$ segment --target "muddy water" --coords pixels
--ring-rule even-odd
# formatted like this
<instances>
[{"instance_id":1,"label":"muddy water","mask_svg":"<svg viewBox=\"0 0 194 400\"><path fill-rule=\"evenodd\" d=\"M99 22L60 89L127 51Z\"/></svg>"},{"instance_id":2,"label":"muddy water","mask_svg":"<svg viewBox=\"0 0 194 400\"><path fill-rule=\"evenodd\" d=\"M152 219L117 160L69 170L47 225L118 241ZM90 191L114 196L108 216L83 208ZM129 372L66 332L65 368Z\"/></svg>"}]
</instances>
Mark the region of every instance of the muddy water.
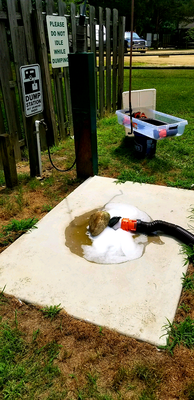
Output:
<instances>
[{"instance_id":1,"label":"muddy water","mask_svg":"<svg viewBox=\"0 0 194 400\"><path fill-rule=\"evenodd\" d=\"M87 227L89 223L89 219L92 214L98 210L96 209L77 217L69 224L65 231L65 236L66 240L65 244L71 251L73 253L81 257L83 257L83 251L81 246L84 245L92 245L92 241L91 240L87 234Z\"/></svg>"},{"instance_id":2,"label":"muddy water","mask_svg":"<svg viewBox=\"0 0 194 400\"><path fill-rule=\"evenodd\" d=\"M69 248L71 252L81 257L83 257L83 252L82 245L92 245L92 242L87 233L87 228L89 223L89 219L92 214L99 210L95 209L77 217L69 224L65 231L65 236L66 240L65 245ZM147 243L145 243L145 247L151 243L158 245L164 244L158 235L147 236ZM135 238L134 239L140 235L136 234L132 236ZM145 248L144 249L143 253L145 252Z\"/></svg>"}]
</instances>

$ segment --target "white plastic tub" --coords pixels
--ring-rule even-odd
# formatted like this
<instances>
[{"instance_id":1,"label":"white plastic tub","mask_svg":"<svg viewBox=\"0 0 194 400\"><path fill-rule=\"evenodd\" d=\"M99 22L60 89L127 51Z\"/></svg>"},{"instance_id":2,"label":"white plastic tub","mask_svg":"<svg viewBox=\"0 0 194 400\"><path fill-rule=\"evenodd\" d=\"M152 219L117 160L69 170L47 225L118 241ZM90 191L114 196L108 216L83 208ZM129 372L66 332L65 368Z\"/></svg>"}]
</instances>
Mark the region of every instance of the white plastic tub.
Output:
<instances>
[{"instance_id":1,"label":"white plastic tub","mask_svg":"<svg viewBox=\"0 0 194 400\"><path fill-rule=\"evenodd\" d=\"M153 139L158 140L168 137L175 136L179 136L183 134L185 127L188 123L187 121L173 116L150 109L142 107L134 108L132 112L135 113L140 112L141 114L144 113L146 117L142 121L141 119L132 117L132 122L134 131L138 133ZM125 128L131 128L131 122L129 114L129 110L125 109L126 110L117 110L116 112L118 119L118 123L125 126Z\"/></svg>"}]
</instances>

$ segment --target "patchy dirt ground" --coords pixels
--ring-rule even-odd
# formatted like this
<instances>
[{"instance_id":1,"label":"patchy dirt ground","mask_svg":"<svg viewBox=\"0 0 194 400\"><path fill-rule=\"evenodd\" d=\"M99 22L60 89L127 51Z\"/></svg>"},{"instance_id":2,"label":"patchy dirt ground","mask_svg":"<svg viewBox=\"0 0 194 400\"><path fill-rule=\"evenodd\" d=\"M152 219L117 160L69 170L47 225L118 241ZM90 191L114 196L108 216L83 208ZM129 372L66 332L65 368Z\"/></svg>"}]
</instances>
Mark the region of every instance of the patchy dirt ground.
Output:
<instances>
[{"instance_id":1,"label":"patchy dirt ground","mask_svg":"<svg viewBox=\"0 0 194 400\"><path fill-rule=\"evenodd\" d=\"M11 296L4 295L3 303L1 297L0 314L3 322L8 320L13 326L17 309L17 327L23 334L23 338L30 343L35 332L38 332L38 347L42 348L51 342L56 342L61 346L60 351L55 363L60 368L61 374L61 380L65 381L65 385L67 392L65 399L72 400L91 399L89 398L108 400L124 399L166 400L185 399L192 400L194 368L194 350L181 346L176 346L173 356L165 351L160 351L152 345L121 335L114 331L74 319L63 310L52 321L44 317L39 307L31 304L26 304ZM95 397L95 393L88 397L79 397L78 392L86 386L86 377L89 373L93 376L98 376L98 390L110 394L103 397ZM183 293L180 304L188 305L191 310L190 316L194 318L194 302L193 295ZM176 317L176 322L184 319L186 314L183 308L179 308ZM190 265L190 273L193 273L193 267Z\"/></svg>"},{"instance_id":2,"label":"patchy dirt ground","mask_svg":"<svg viewBox=\"0 0 194 400\"><path fill-rule=\"evenodd\" d=\"M148 51L144 54L139 53L134 51L132 61L133 65L137 64L144 64L144 63L150 66L190 66L194 67L194 50L186 51L169 50L169 51L164 50L160 50L155 52ZM130 59L129 55L125 55L125 64L126 62L130 63L129 59ZM179 53L183 53L183 55L181 54Z\"/></svg>"}]
</instances>

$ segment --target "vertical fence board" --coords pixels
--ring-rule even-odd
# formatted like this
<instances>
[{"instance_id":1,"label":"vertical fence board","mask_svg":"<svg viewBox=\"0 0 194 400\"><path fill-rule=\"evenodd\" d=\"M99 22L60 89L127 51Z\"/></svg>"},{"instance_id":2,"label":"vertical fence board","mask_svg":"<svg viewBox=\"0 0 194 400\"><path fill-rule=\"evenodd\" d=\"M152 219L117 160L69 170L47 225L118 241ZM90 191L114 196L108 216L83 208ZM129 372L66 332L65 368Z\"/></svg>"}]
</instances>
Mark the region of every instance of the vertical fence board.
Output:
<instances>
[{"instance_id":1,"label":"vertical fence board","mask_svg":"<svg viewBox=\"0 0 194 400\"><path fill-rule=\"evenodd\" d=\"M111 109L111 56L110 31L111 11L109 8L106 8L106 110L108 114L110 113Z\"/></svg>"},{"instance_id":2,"label":"vertical fence board","mask_svg":"<svg viewBox=\"0 0 194 400\"><path fill-rule=\"evenodd\" d=\"M11 142L11 138L9 134L4 134L0 135L0 151L2 159L3 166L6 184L7 188L12 188L18 184L18 181L16 167L16 163L13 145Z\"/></svg>"},{"instance_id":3,"label":"vertical fence board","mask_svg":"<svg viewBox=\"0 0 194 400\"><path fill-rule=\"evenodd\" d=\"M64 16L66 12L66 5L62 0L58 0L58 12L60 16Z\"/></svg>"},{"instance_id":4,"label":"vertical fence board","mask_svg":"<svg viewBox=\"0 0 194 400\"><path fill-rule=\"evenodd\" d=\"M46 0L46 14L48 15L52 15L53 12L54 14L54 1L52 0Z\"/></svg>"},{"instance_id":5,"label":"vertical fence board","mask_svg":"<svg viewBox=\"0 0 194 400\"><path fill-rule=\"evenodd\" d=\"M72 46L73 52L76 52L77 48L76 39L76 5L73 3L71 3L71 20L72 36Z\"/></svg>"},{"instance_id":6,"label":"vertical fence board","mask_svg":"<svg viewBox=\"0 0 194 400\"><path fill-rule=\"evenodd\" d=\"M21 107L22 116L24 131L25 129L25 134L27 133L26 120L23 109L23 101L21 88L20 81L20 74L19 69L21 65L25 65L27 63L27 59L26 44L25 38L21 37L23 36L23 30L22 32L23 27L18 25L17 2L14 0L8 0L7 3L8 16L11 35L12 46L15 66L17 85L19 96L20 103ZM17 153L15 153L16 159L17 157ZM21 15L19 15L20 17L20 21L21 19Z\"/></svg>"},{"instance_id":7,"label":"vertical fence board","mask_svg":"<svg viewBox=\"0 0 194 400\"><path fill-rule=\"evenodd\" d=\"M93 6L89 6L89 14L90 36L90 46L91 52L95 53L94 54L95 66L95 71L96 89L96 94L98 93L97 86L97 70L96 53L96 39L95 22L95 7ZM98 109L98 96L96 96L96 101L97 107Z\"/></svg>"},{"instance_id":8,"label":"vertical fence board","mask_svg":"<svg viewBox=\"0 0 194 400\"><path fill-rule=\"evenodd\" d=\"M64 67L63 70L64 81L65 87L66 107L67 111L67 115L64 114L64 119L66 123L65 128L66 126L66 134L68 128L70 135L73 135L73 127L72 114L71 99L70 86L69 71L69 67ZM63 0L59 0L58 3L58 5L59 15L63 16L64 15L66 10L66 4L61 1ZM65 110L64 101L63 103L63 110Z\"/></svg>"},{"instance_id":9,"label":"vertical fence board","mask_svg":"<svg viewBox=\"0 0 194 400\"><path fill-rule=\"evenodd\" d=\"M56 104L58 120L58 125L60 138L63 139L66 137L65 115L64 110L65 112L64 103L63 92L62 81L61 68L52 68L53 77L55 93ZM54 11L54 4L53 0L47 0L46 9L47 15L53 15Z\"/></svg>"},{"instance_id":10,"label":"vertical fence board","mask_svg":"<svg viewBox=\"0 0 194 400\"><path fill-rule=\"evenodd\" d=\"M96 56L96 46L95 29L95 10L94 6L89 6L89 22L90 30L89 28L90 36L90 47L92 53L93 51L94 55L94 59Z\"/></svg>"},{"instance_id":11,"label":"vertical fence board","mask_svg":"<svg viewBox=\"0 0 194 400\"><path fill-rule=\"evenodd\" d=\"M36 60L34 45L32 30L31 21L31 0L20 0L22 15L22 16L24 27L26 42L27 52L27 56L29 64L33 64L37 61Z\"/></svg>"},{"instance_id":12,"label":"vertical fence board","mask_svg":"<svg viewBox=\"0 0 194 400\"><path fill-rule=\"evenodd\" d=\"M2 91L3 95L6 114L8 125L9 132L12 138L12 142L14 147L16 160L17 159L18 161L21 157L19 142L19 133L21 136L21 133L17 110L15 91L15 88L10 89L10 85L9 83L13 78L10 61L6 33L5 29L5 25L3 21L0 21L0 57L1 61L0 66L0 78Z\"/></svg>"},{"instance_id":13,"label":"vertical fence board","mask_svg":"<svg viewBox=\"0 0 194 400\"><path fill-rule=\"evenodd\" d=\"M125 17L119 17L119 39L118 44L119 48L118 53L118 104L117 102L118 109L121 109L122 101L123 84L124 70L124 42L125 22Z\"/></svg>"},{"instance_id":14,"label":"vertical fence board","mask_svg":"<svg viewBox=\"0 0 194 400\"><path fill-rule=\"evenodd\" d=\"M103 11L102 7L99 7L99 109L100 117L103 117L104 115L104 50L103 31Z\"/></svg>"},{"instance_id":15,"label":"vertical fence board","mask_svg":"<svg viewBox=\"0 0 194 400\"><path fill-rule=\"evenodd\" d=\"M117 89L117 63L118 45L118 11L115 9L113 9L113 65L112 84L112 102L113 112L117 111L116 110Z\"/></svg>"},{"instance_id":16,"label":"vertical fence board","mask_svg":"<svg viewBox=\"0 0 194 400\"><path fill-rule=\"evenodd\" d=\"M34 23L36 34L36 45L38 56L39 63L41 67L42 77L43 90L44 100L44 112L45 120L47 124L48 128L48 137L49 145L51 146L58 143L58 139L56 121L53 100L51 84L50 73L48 61L47 49L42 16L41 6L40 2L36 0L37 2L38 9L35 10L33 14L34 19Z\"/></svg>"},{"instance_id":17,"label":"vertical fence board","mask_svg":"<svg viewBox=\"0 0 194 400\"><path fill-rule=\"evenodd\" d=\"M0 135L4 134L5 132L4 122L3 117L2 108L0 103ZM2 155L0 150L0 170L4 169L3 168L2 159Z\"/></svg>"}]
</instances>

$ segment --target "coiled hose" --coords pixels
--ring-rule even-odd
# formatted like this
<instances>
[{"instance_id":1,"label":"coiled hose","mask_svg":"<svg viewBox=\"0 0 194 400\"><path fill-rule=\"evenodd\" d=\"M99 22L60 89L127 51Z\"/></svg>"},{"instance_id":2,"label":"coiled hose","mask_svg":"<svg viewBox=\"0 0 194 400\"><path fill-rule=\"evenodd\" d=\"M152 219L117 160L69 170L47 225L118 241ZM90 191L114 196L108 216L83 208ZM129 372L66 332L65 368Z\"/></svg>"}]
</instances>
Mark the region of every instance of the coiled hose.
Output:
<instances>
[{"instance_id":1,"label":"coiled hose","mask_svg":"<svg viewBox=\"0 0 194 400\"><path fill-rule=\"evenodd\" d=\"M127 218L115 217L114 217L110 219L108 226L114 228L114 227L118 222L121 218L121 229L138 233L143 233L149 235L158 231L160 231L164 233L177 239L183 243L192 247L194 246L194 235L188 231L177 225L163 221L159 220L157 220L150 222L145 222L138 219L136 220L131 220Z\"/></svg>"}]
</instances>

